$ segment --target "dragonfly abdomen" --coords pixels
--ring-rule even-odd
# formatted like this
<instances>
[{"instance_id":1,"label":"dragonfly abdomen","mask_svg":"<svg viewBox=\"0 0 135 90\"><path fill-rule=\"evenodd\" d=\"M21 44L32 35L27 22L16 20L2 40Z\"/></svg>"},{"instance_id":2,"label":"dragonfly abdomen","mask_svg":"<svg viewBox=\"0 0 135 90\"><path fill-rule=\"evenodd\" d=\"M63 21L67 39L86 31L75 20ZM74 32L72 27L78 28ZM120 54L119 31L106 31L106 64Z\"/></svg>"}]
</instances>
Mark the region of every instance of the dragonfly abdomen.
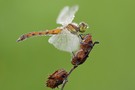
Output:
<instances>
[{"instance_id":1,"label":"dragonfly abdomen","mask_svg":"<svg viewBox=\"0 0 135 90\"><path fill-rule=\"evenodd\" d=\"M19 40L18 38L17 42L22 41L30 37L37 36L50 35L52 35L57 34L61 32L61 29L55 29L53 30L49 30L36 32L31 32L23 35L19 37Z\"/></svg>"}]
</instances>

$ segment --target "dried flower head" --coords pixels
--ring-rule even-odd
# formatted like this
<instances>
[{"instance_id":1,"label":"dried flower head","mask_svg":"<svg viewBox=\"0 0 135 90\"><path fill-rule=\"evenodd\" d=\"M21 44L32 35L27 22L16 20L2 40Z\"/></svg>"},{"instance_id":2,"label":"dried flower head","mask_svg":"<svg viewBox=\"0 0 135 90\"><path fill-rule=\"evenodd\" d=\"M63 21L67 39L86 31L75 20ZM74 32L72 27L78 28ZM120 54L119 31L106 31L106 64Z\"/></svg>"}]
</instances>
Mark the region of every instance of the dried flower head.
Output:
<instances>
[{"instance_id":1,"label":"dried flower head","mask_svg":"<svg viewBox=\"0 0 135 90\"><path fill-rule=\"evenodd\" d=\"M54 88L58 87L59 85L63 83L63 82L66 78L68 75L68 74L64 69L60 69L58 70L53 73L53 74L48 77L47 84L46 82L47 87Z\"/></svg>"},{"instance_id":2,"label":"dried flower head","mask_svg":"<svg viewBox=\"0 0 135 90\"><path fill-rule=\"evenodd\" d=\"M93 44L92 37L90 34L85 35L83 38L82 36L82 41L80 45L80 48L75 54L72 58L71 64L72 63L73 65L77 65L76 66L81 64L85 62L88 56L94 45L95 44L97 44L97 42L94 42Z\"/></svg>"}]
</instances>

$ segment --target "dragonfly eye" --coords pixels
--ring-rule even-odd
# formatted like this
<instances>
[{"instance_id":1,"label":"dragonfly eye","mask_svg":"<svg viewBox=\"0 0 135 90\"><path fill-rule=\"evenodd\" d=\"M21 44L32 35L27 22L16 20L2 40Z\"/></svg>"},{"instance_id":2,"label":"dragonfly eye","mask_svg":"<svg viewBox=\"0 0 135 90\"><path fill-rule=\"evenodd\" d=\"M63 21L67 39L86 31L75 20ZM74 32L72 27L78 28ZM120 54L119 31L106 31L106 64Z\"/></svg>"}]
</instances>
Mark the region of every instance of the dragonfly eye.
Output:
<instances>
[{"instance_id":1,"label":"dragonfly eye","mask_svg":"<svg viewBox=\"0 0 135 90\"><path fill-rule=\"evenodd\" d=\"M84 32L85 32L88 27L88 25L86 23L82 22L79 24L79 32L83 33Z\"/></svg>"}]
</instances>

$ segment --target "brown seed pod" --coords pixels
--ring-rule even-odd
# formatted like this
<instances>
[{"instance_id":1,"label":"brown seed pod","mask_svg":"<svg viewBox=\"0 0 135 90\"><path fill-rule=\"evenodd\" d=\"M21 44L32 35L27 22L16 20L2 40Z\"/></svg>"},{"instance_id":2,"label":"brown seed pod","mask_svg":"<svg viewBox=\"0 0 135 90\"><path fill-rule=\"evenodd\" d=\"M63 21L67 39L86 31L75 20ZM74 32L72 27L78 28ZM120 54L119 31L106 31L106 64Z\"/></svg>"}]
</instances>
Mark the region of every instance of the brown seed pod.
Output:
<instances>
[{"instance_id":1,"label":"brown seed pod","mask_svg":"<svg viewBox=\"0 0 135 90\"><path fill-rule=\"evenodd\" d=\"M57 87L61 84L62 84L65 79L68 75L68 74L64 69L60 69L56 71L51 75L49 76L47 81L46 86L52 88L52 89Z\"/></svg>"},{"instance_id":2,"label":"brown seed pod","mask_svg":"<svg viewBox=\"0 0 135 90\"><path fill-rule=\"evenodd\" d=\"M76 66L81 64L85 62L88 56L94 45L95 44L97 44L97 42L94 42L93 44L92 37L90 34L88 34L86 35L81 39L83 39L80 45L80 49L73 55L71 63L74 65L76 65Z\"/></svg>"}]
</instances>

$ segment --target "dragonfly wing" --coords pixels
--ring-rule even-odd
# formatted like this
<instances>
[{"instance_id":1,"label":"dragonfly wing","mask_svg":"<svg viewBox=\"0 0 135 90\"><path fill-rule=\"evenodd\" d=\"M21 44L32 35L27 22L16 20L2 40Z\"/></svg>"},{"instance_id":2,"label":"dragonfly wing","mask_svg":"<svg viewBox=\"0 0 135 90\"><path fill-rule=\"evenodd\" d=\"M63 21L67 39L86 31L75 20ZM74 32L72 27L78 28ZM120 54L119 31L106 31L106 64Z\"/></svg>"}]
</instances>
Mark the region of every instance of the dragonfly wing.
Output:
<instances>
[{"instance_id":1,"label":"dragonfly wing","mask_svg":"<svg viewBox=\"0 0 135 90\"><path fill-rule=\"evenodd\" d=\"M60 33L56 35L52 35L54 36L50 37L49 42L50 43L54 45L54 47L60 50L64 51L71 52L75 51L79 49L80 41L79 37L78 36L73 34L66 29L64 30L62 30L61 33Z\"/></svg>"},{"instance_id":2,"label":"dragonfly wing","mask_svg":"<svg viewBox=\"0 0 135 90\"><path fill-rule=\"evenodd\" d=\"M75 14L78 10L79 8L76 4L75 6L69 7L70 6L65 6L61 11L58 17L56 23L57 21L57 25L58 24L66 25L72 22L75 16Z\"/></svg>"}]
</instances>

